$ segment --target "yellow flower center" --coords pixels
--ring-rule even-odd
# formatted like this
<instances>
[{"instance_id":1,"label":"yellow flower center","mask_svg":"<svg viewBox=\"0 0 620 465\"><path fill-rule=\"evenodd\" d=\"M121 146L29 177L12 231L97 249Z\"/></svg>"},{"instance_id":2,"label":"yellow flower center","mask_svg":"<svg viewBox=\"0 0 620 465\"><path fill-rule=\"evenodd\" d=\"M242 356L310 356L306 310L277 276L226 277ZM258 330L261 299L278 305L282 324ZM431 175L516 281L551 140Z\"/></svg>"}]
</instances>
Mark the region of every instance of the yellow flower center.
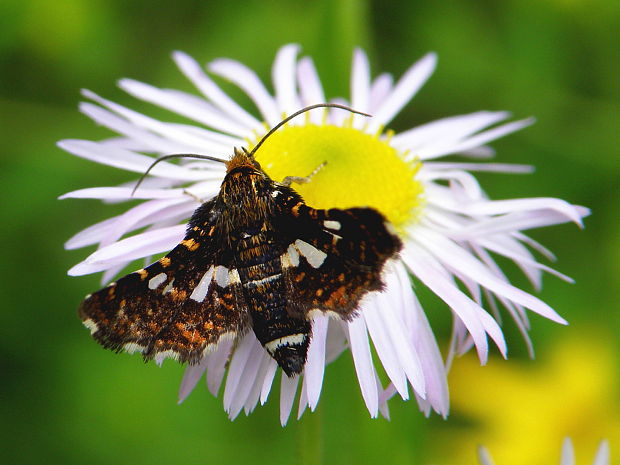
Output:
<instances>
[{"instance_id":1,"label":"yellow flower center","mask_svg":"<svg viewBox=\"0 0 620 465\"><path fill-rule=\"evenodd\" d=\"M422 186L415 176L421 165L419 161L408 162L396 149L389 145L389 138L368 134L350 126L318 125L309 123L304 125L294 126L286 125L270 136L256 154L257 160L268 175L276 181L281 181L287 176L306 177L326 162L307 184L294 183L292 187L303 197L307 205L318 209L364 207L372 207L379 211L400 231L417 218L421 203Z\"/></svg>"}]
</instances>

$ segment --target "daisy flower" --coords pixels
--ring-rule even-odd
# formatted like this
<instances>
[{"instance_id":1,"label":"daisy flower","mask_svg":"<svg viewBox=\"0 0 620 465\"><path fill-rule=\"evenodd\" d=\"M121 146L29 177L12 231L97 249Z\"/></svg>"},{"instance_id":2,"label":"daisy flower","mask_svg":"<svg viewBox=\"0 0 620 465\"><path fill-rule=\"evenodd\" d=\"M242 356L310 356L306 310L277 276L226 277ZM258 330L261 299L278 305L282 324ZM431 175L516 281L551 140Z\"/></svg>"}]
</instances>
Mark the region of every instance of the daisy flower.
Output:
<instances>
[{"instance_id":1,"label":"daisy flower","mask_svg":"<svg viewBox=\"0 0 620 465\"><path fill-rule=\"evenodd\" d=\"M589 210L554 198L489 199L471 172L480 171L516 173L529 172L529 167L482 162L494 152L485 144L531 124L531 119L507 122L508 112L482 111L437 120L396 134L385 128L434 72L436 57L432 52L415 63L395 82L389 73L372 78L367 57L360 49L354 50L349 97L329 99L373 115L371 119L335 108L314 110L293 120L272 135L255 155L269 177L280 182L285 176L305 176L327 160L327 164L306 184L293 186L313 208L372 207L381 212L397 230L404 245L399 257L384 268L385 291L369 295L361 303L358 316L349 322L318 315L312 321L313 335L303 375L296 377L280 376L280 420L285 425L299 390L297 416L318 406L326 365L350 349L364 403L372 417L389 415L386 401L396 393L407 400L413 393L422 411L447 415L449 406L446 371L453 358L474 346L483 365L487 360L490 340L504 357L508 351L500 325L500 308L512 318L529 344L527 309L563 325L566 321L540 299L512 285L494 260L498 255L514 262L538 290L545 271L570 280L537 260L533 251L553 259L549 251L522 232L528 229L571 221L580 225ZM253 71L235 60L217 59L207 65L210 76L190 56L177 51L172 58L198 91L192 94L122 78L120 87L136 98L156 105L190 121L184 123L159 121L84 90L80 111L119 135L103 141L63 140L58 145L74 155L142 175L157 157L168 154L187 153L226 157L238 146L250 148L273 126L302 107L328 101L311 57L299 57L298 45L286 45L278 51L272 70L273 96ZM217 195L225 170L221 164L200 160L184 160L179 163L159 162L131 198L135 180L120 186L87 188L65 194L62 198L93 198L114 202L143 199L122 214L88 227L65 243L69 250L97 244L97 251L69 270L71 276L102 272L104 284L132 261L170 250L183 239L187 220L200 202ZM208 389L216 396L225 378L223 403L231 419L267 401L278 367L251 331L237 341L223 341L197 365L188 366L179 393L184 400L205 372ZM444 302L453 316L453 332L445 362L423 308L411 285L426 286ZM210 75L228 80L246 93L256 108L248 112L222 91ZM467 157L471 161L441 161L453 153Z\"/></svg>"},{"instance_id":2,"label":"daisy flower","mask_svg":"<svg viewBox=\"0 0 620 465\"><path fill-rule=\"evenodd\" d=\"M560 461L560 465L575 465L575 455L573 446L570 438L566 438L563 443ZM592 465L610 465L610 450L608 441L602 440L597 451ZM492 459L490 454L487 449L481 446L478 450L478 458L481 465L494 465L494 461Z\"/></svg>"}]
</instances>

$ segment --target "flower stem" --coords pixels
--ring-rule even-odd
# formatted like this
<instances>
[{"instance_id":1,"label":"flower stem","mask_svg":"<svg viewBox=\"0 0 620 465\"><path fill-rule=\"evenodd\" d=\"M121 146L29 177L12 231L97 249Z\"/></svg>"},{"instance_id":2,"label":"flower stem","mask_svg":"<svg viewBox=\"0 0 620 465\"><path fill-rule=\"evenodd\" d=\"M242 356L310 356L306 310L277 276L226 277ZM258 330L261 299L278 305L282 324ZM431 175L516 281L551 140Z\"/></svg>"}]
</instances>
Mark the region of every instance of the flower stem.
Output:
<instances>
[{"instance_id":1,"label":"flower stem","mask_svg":"<svg viewBox=\"0 0 620 465\"><path fill-rule=\"evenodd\" d=\"M309 412L305 414L303 419L299 422L298 435L298 452L297 456L299 465L321 465L324 463L323 456L324 451L323 434L323 423L320 405L314 412Z\"/></svg>"}]
</instances>

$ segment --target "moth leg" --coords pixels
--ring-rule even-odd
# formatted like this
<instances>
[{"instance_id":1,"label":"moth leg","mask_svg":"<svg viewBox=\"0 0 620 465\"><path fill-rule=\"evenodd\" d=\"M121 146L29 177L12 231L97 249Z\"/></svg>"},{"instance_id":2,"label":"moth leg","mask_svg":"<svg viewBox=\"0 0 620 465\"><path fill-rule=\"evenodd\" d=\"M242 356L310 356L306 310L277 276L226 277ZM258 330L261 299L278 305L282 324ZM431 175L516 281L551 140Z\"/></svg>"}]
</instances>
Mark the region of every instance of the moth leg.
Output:
<instances>
[{"instance_id":1,"label":"moth leg","mask_svg":"<svg viewBox=\"0 0 620 465\"><path fill-rule=\"evenodd\" d=\"M288 187L294 182L301 184L307 183L311 181L312 177L318 173L327 163L327 161L324 161L308 175L304 177L294 176L287 176L283 179L282 184Z\"/></svg>"},{"instance_id":2,"label":"moth leg","mask_svg":"<svg viewBox=\"0 0 620 465\"><path fill-rule=\"evenodd\" d=\"M199 203L202 204L204 203L204 200L194 194L188 190L187 189L183 189L182 193L190 197Z\"/></svg>"}]
</instances>

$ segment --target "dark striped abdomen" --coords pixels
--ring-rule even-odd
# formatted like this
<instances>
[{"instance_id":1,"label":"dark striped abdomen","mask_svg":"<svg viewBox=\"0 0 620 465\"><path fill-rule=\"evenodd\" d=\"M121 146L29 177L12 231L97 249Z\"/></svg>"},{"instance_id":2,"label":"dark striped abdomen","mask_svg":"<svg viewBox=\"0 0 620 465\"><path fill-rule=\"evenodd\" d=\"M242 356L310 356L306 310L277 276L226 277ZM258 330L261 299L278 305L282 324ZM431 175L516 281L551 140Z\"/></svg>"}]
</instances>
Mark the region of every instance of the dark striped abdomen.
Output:
<instances>
[{"instance_id":1,"label":"dark striped abdomen","mask_svg":"<svg viewBox=\"0 0 620 465\"><path fill-rule=\"evenodd\" d=\"M259 341L290 377L303 371L310 339L311 327L307 320L289 316L287 312L287 296L281 261L281 256L287 250L268 242L265 232L240 240L236 260L240 279L244 295L252 320L253 331Z\"/></svg>"}]
</instances>

